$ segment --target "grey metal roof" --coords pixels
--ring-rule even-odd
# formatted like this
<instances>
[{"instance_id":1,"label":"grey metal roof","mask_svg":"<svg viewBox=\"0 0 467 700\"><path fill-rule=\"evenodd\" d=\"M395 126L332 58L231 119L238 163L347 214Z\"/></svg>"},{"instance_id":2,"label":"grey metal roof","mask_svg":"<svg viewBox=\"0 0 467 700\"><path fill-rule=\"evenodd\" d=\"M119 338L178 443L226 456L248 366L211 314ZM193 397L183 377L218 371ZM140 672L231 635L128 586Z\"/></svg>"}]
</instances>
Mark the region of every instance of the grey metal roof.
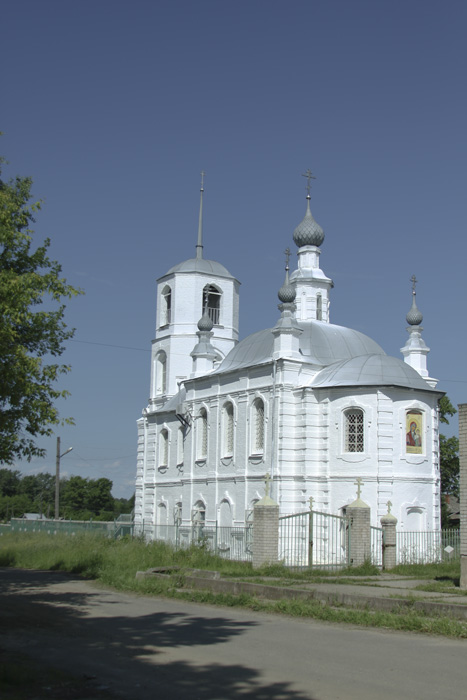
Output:
<instances>
[{"instance_id":1,"label":"grey metal roof","mask_svg":"<svg viewBox=\"0 0 467 700\"><path fill-rule=\"evenodd\" d=\"M195 272L218 276L233 278L229 271L221 264L215 261L203 259L204 258L191 258L180 263L171 268L164 276L164 277L170 274L178 272L187 273L191 273Z\"/></svg>"},{"instance_id":2,"label":"grey metal roof","mask_svg":"<svg viewBox=\"0 0 467 700\"><path fill-rule=\"evenodd\" d=\"M429 391L433 391L432 387L422 378L416 370L402 360L383 354L370 354L359 356L333 364L320 371L310 383L310 387L317 388L352 386L397 386Z\"/></svg>"},{"instance_id":3,"label":"grey metal roof","mask_svg":"<svg viewBox=\"0 0 467 700\"><path fill-rule=\"evenodd\" d=\"M360 355L377 354L385 355L384 351L377 343L367 336L355 330L335 325L317 321L297 323L302 330L299 342L304 361L323 366L327 366L341 360L347 360ZM265 329L249 336L237 344L226 357L217 369L216 373L233 370L267 362L272 360L274 338L270 329Z\"/></svg>"}]
</instances>

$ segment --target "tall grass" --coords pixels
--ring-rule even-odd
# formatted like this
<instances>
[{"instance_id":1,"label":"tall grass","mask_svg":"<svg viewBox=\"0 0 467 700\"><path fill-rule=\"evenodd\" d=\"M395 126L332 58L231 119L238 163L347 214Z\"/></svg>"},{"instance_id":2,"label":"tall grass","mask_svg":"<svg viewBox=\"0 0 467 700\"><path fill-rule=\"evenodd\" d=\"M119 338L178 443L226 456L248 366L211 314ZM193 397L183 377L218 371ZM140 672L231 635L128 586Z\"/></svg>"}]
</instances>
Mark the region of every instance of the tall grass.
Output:
<instances>
[{"instance_id":1,"label":"tall grass","mask_svg":"<svg viewBox=\"0 0 467 700\"><path fill-rule=\"evenodd\" d=\"M348 609L335 605L323 606L320 602L292 600L266 601L247 595L217 594L206 591L179 590L183 585L183 570L188 568L218 570L224 576L234 576L239 578L264 577L282 581L318 580L324 573L318 571L292 572L279 565L253 571L250 564L229 561L212 555L202 547L193 546L187 549L176 551L166 544L158 542L149 543L136 539L113 540L98 535L84 534L74 537L63 535L47 535L36 533L10 533L0 538L0 566L66 571L94 579L119 590L171 596L187 600L318 619L399 630L408 630L455 637L467 637L467 624L444 615L436 616L405 608L398 609L396 599L394 612ZM401 575L431 578L455 575L456 564L420 567L399 567L394 571ZM136 572L157 567L181 567L170 579L153 578L135 579ZM367 576L376 574L374 568L365 565L361 570L347 570L341 573L348 579L352 574ZM459 576L459 566L457 562L457 576Z\"/></svg>"}]
</instances>

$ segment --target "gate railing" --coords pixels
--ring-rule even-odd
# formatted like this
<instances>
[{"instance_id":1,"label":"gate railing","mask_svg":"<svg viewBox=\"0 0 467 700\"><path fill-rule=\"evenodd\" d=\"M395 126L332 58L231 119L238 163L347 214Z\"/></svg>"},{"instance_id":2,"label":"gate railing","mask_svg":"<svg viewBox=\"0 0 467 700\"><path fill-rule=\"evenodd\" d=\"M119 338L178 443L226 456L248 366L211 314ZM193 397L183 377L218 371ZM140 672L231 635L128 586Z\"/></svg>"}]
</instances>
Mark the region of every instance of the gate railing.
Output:
<instances>
[{"instance_id":1,"label":"gate railing","mask_svg":"<svg viewBox=\"0 0 467 700\"><path fill-rule=\"evenodd\" d=\"M350 545L350 519L344 516L338 516L316 511L311 511L292 515L279 517L279 560L288 566L327 568L341 568L349 565L351 556Z\"/></svg>"}]
</instances>

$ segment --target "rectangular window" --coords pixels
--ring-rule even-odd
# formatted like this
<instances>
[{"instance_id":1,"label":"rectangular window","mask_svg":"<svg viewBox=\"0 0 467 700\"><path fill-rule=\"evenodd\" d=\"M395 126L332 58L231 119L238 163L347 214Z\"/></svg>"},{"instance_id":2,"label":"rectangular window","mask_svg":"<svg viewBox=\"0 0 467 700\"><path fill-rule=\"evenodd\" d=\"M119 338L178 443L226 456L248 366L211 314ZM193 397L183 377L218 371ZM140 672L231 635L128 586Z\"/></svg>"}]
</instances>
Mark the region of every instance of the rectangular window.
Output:
<instances>
[{"instance_id":1,"label":"rectangular window","mask_svg":"<svg viewBox=\"0 0 467 700\"><path fill-rule=\"evenodd\" d=\"M364 452L364 415L362 410L358 409L352 409L345 412L345 451L353 453L360 452Z\"/></svg>"}]
</instances>

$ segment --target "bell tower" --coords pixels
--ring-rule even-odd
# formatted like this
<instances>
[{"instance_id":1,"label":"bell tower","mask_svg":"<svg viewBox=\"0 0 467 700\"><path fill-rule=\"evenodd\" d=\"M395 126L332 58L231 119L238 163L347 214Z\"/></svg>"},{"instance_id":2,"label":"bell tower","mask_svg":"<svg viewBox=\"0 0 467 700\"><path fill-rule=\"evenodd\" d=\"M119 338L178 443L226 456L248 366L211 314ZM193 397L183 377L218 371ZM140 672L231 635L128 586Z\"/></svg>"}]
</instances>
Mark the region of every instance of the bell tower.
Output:
<instances>
[{"instance_id":1,"label":"bell tower","mask_svg":"<svg viewBox=\"0 0 467 700\"><path fill-rule=\"evenodd\" d=\"M179 382L192 376L193 367L192 351L199 341L198 321L204 316L212 321L211 344L220 361L238 342L239 309L239 283L222 264L203 258L203 214L204 172L202 175L196 256L178 264L157 280L157 304L155 337L152 342L150 396L150 408L159 408L172 396L178 392Z\"/></svg>"}]
</instances>

